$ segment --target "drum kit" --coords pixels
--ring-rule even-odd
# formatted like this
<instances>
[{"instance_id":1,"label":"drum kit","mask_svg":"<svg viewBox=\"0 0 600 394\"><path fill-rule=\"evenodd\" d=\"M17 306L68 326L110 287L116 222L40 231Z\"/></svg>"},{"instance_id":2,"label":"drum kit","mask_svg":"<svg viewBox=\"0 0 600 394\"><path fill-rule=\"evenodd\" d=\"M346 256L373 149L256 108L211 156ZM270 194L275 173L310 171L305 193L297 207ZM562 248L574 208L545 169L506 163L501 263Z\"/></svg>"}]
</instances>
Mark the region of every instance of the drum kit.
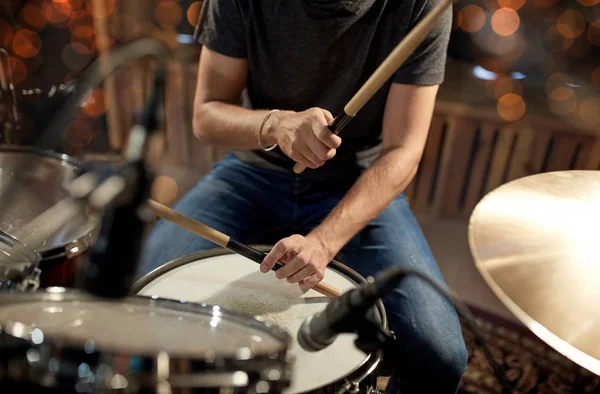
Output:
<instances>
[{"instance_id":1,"label":"drum kit","mask_svg":"<svg viewBox=\"0 0 600 394\"><path fill-rule=\"evenodd\" d=\"M153 95L139 125L134 126L122 162L96 169L70 157L44 149L4 146L0 149L0 385L2 392L54 393L275 393L376 393L378 369L396 340L388 330L386 314L380 296L409 272L389 272L367 279L335 260L328 266L321 287L305 290L256 269L268 246L249 247L153 201L147 202L153 173L147 162L148 141L154 129L157 98ZM572 171L534 175L505 184L482 199L471 217L469 239L476 266L495 293L525 325L552 347L581 366L600 376L600 278L597 267L600 251L593 226L600 222L600 175L594 171ZM169 262L134 282L133 274L150 211L218 244L221 248L200 252ZM426 30L416 27L410 43L394 53L397 60L387 62L344 109L337 132L356 114L381 82L424 37ZM162 49L146 40L111 53L113 63L103 62L103 71L93 68L74 93L73 103L121 62L144 55L162 56ZM327 336L321 351L312 350L301 339L308 322L318 322ZM53 131L61 128L74 104L69 102L50 125L39 146L53 140ZM435 12L439 13L452 2L445 1ZM159 77L154 92L160 94Z\"/></svg>"}]
</instances>

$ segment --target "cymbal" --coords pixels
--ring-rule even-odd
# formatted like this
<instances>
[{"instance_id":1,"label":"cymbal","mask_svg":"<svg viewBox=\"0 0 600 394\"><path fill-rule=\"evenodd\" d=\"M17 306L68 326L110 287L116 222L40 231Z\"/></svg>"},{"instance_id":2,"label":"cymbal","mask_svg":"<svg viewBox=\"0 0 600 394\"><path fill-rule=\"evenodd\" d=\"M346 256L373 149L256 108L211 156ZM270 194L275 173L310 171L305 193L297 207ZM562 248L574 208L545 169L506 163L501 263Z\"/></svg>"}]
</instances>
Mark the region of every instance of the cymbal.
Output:
<instances>
[{"instance_id":1,"label":"cymbal","mask_svg":"<svg viewBox=\"0 0 600 394\"><path fill-rule=\"evenodd\" d=\"M554 349L585 369L600 376L600 171L566 171L546 173L521 178L501 186L484 197L475 208L469 222L469 242L476 266L491 289L515 316L535 334Z\"/></svg>"}]
</instances>

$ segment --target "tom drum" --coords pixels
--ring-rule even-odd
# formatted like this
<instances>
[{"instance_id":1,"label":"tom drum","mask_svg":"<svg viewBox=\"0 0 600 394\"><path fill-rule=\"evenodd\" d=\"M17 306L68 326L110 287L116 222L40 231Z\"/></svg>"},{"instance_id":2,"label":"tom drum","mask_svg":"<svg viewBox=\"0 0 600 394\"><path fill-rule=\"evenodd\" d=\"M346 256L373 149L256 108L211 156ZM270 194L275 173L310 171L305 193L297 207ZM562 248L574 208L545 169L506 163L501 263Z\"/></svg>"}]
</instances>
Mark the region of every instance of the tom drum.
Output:
<instances>
[{"instance_id":1,"label":"tom drum","mask_svg":"<svg viewBox=\"0 0 600 394\"><path fill-rule=\"evenodd\" d=\"M0 213L0 230L20 240L29 235L21 233L32 220L67 196L64 186L77 175L78 164L70 157L23 147L0 146L0 198L2 209ZM43 246L37 250L42 258L40 265L41 272L40 287L56 286L74 287L77 273L81 264L82 255L96 239L100 225L100 218L82 214L74 218L57 232L43 241Z\"/></svg>"},{"instance_id":2,"label":"tom drum","mask_svg":"<svg viewBox=\"0 0 600 394\"><path fill-rule=\"evenodd\" d=\"M274 272L260 273L257 263L223 249L216 249L197 253L175 260L160 267L137 281L133 288L134 294L218 305L226 309L261 318L286 330L292 338L290 353L294 360L294 371L291 378L291 385L283 392L290 393L368 392L376 386L375 372L381 360L379 355L366 355L354 346L355 336L349 334L339 336L332 345L319 352L309 352L302 349L297 342L296 335L301 324L308 316L324 310L330 300L313 290L303 291L298 285L276 279ZM339 288L341 294L358 286L366 280L351 269L337 262L332 262L326 270L324 281ZM383 303L377 306L377 315L383 327L388 328Z\"/></svg>"}]
</instances>

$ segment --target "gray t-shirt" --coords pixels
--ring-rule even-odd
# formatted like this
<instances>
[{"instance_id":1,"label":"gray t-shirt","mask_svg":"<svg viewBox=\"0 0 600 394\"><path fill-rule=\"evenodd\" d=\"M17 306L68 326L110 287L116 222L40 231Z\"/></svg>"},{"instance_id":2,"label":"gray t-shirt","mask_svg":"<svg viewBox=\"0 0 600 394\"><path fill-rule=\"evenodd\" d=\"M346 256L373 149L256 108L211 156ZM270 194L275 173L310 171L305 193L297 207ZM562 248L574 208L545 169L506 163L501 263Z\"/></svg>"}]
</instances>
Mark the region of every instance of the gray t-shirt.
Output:
<instances>
[{"instance_id":1,"label":"gray t-shirt","mask_svg":"<svg viewBox=\"0 0 600 394\"><path fill-rule=\"evenodd\" d=\"M200 43L214 51L230 57L249 59L249 77L246 90L251 107L258 109L278 109L302 111L312 107L320 107L328 110L335 116L410 30L437 4L440 0L207 0L206 18L200 36ZM316 170L308 169L300 176L307 180L345 188L350 186L365 168L373 162L380 153L382 122L387 94L391 83L422 85L440 84L444 77L447 49L452 21L452 12L450 8L440 19L433 31L390 80L361 110L341 133L342 143L335 157ZM290 172L294 163L278 148L272 151L241 151L236 153L243 161Z\"/></svg>"}]
</instances>

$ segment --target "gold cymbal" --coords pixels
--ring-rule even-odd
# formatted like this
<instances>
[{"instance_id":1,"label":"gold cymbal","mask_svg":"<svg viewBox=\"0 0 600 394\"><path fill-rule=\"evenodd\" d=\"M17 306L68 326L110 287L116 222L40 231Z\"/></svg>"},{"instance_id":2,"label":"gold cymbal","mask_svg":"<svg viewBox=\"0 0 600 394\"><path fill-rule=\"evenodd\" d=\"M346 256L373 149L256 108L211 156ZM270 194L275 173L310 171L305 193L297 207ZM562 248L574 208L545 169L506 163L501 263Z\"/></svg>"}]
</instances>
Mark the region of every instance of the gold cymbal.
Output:
<instances>
[{"instance_id":1,"label":"gold cymbal","mask_svg":"<svg viewBox=\"0 0 600 394\"><path fill-rule=\"evenodd\" d=\"M566 171L539 174L519 179L501 186L484 197L476 207L471 217L469 227L469 243L477 268L489 286L513 314L535 334L553 348L574 362L600 376L600 171Z\"/></svg>"}]
</instances>

